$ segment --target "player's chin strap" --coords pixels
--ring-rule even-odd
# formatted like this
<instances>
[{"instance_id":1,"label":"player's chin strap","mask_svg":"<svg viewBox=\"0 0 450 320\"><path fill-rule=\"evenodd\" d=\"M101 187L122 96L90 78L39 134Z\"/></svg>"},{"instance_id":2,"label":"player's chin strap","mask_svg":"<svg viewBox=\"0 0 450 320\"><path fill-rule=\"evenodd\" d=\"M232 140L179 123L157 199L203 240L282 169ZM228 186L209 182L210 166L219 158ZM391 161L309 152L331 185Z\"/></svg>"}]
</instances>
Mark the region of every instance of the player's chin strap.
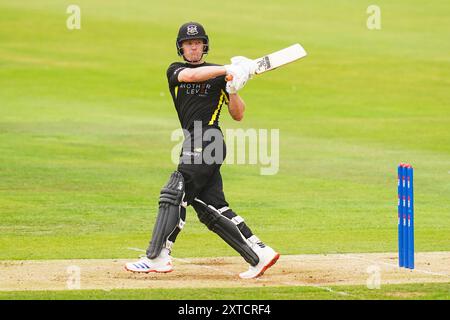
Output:
<instances>
[{"instance_id":1,"label":"player's chin strap","mask_svg":"<svg viewBox=\"0 0 450 320\"><path fill-rule=\"evenodd\" d=\"M246 239L241 232L238 226L244 221L241 217L234 214L227 217L226 213L232 211L227 207L217 209L212 206L207 204L196 197L192 205L196 211L200 221L206 225L209 229L217 234L228 244L240 254L250 265L255 266L258 264L259 260L258 256L252 247L258 242L260 242L258 238L255 236Z\"/></svg>"}]
</instances>

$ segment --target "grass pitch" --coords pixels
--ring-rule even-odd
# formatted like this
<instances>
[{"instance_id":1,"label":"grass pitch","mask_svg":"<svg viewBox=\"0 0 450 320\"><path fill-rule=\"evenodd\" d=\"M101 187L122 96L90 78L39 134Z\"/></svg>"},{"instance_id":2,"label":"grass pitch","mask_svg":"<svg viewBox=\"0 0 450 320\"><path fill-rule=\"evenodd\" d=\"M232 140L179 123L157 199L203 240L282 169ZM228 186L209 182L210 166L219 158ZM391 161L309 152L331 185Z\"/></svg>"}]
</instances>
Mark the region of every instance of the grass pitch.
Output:
<instances>
[{"instance_id":1,"label":"grass pitch","mask_svg":"<svg viewBox=\"0 0 450 320\"><path fill-rule=\"evenodd\" d=\"M156 215L159 190L176 166L170 162L170 152L175 143L169 137L179 124L167 88L165 73L167 66L176 59L175 38L179 24L193 19L204 24L211 40L211 51L206 61L226 64L233 55L256 57L300 41L310 55L304 60L253 79L241 93L248 106L243 123L235 123L223 110L221 120L222 128L251 128L280 129L280 167L277 176L261 176L256 165L227 165L223 167L224 187L230 206L243 217L260 238L284 254L363 252L392 252L396 250L396 167L399 162L411 162L415 168L416 251L450 251L450 105L450 42L445 41L450 33L449 1L377 1L382 13L381 30L368 30L366 26L368 1L281 1L263 4L257 1L228 1L220 5L207 1L196 1L198 9L187 12L184 1L76 1L81 9L81 30L66 29L68 1L0 1L0 259L133 258L137 255L127 247L146 247ZM174 255L181 257L231 256L236 254L198 221L193 210L188 209L187 223L174 248Z\"/></svg>"}]
</instances>

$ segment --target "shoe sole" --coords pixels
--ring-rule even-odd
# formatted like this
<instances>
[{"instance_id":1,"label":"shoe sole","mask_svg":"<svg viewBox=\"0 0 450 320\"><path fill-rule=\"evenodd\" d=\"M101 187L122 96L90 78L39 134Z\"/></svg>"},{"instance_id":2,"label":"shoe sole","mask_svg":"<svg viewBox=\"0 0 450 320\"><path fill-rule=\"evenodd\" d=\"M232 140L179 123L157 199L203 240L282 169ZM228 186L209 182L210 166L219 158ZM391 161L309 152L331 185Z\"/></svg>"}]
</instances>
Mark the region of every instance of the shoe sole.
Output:
<instances>
[{"instance_id":1,"label":"shoe sole","mask_svg":"<svg viewBox=\"0 0 450 320\"><path fill-rule=\"evenodd\" d=\"M267 269L268 269L274 265L278 260L280 256L280 255L278 252L270 261L269 263L264 266L258 274L251 278L249 279L257 278L263 275ZM137 271L128 269L125 265L125 270L130 272L137 273L169 273L173 271L173 269L168 270L164 271L153 270L143 271Z\"/></svg>"},{"instance_id":2,"label":"shoe sole","mask_svg":"<svg viewBox=\"0 0 450 320\"><path fill-rule=\"evenodd\" d=\"M131 270L129 269L125 266L124 269L129 272L136 273L169 273L173 271L173 269L162 271L156 270L140 271Z\"/></svg>"},{"instance_id":3,"label":"shoe sole","mask_svg":"<svg viewBox=\"0 0 450 320\"><path fill-rule=\"evenodd\" d=\"M276 263L280 256L280 255L278 252L273 259L268 263L256 277L258 277L262 276L267 269L271 267Z\"/></svg>"},{"instance_id":4,"label":"shoe sole","mask_svg":"<svg viewBox=\"0 0 450 320\"><path fill-rule=\"evenodd\" d=\"M264 266L258 274L251 278L248 279L252 279L257 278L263 275L267 269L274 265L277 261L279 259L280 255L279 253L275 253L277 254L272 258L270 262Z\"/></svg>"}]
</instances>

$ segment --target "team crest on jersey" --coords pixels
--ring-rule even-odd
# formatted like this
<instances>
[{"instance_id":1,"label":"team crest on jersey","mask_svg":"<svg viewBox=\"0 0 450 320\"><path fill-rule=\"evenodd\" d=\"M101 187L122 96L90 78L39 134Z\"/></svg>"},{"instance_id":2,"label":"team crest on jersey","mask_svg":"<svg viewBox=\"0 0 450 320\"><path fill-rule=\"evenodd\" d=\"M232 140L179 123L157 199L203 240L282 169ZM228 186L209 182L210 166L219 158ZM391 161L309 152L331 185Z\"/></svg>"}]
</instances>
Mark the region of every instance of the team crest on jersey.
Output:
<instances>
[{"instance_id":1,"label":"team crest on jersey","mask_svg":"<svg viewBox=\"0 0 450 320\"><path fill-rule=\"evenodd\" d=\"M187 35L193 36L191 35L197 35L198 33L197 26L195 25L191 25L187 26Z\"/></svg>"}]
</instances>

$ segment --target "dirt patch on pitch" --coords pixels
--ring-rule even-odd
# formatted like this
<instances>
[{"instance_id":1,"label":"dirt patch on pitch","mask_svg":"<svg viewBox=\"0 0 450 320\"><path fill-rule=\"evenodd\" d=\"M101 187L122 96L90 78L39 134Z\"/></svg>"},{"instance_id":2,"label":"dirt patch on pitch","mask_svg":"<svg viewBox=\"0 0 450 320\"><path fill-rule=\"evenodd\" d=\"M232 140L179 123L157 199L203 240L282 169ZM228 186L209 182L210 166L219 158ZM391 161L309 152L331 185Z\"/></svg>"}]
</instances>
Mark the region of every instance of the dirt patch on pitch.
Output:
<instances>
[{"instance_id":1,"label":"dirt patch on pitch","mask_svg":"<svg viewBox=\"0 0 450 320\"><path fill-rule=\"evenodd\" d=\"M416 270L397 268L397 253L349 254L305 255L282 255L278 262L259 279L247 280L239 279L238 274L247 269L246 263L239 257L207 258L192 258L174 259L175 271L165 274L138 274L125 271L123 267L125 263L131 261L122 259L106 260L85 259L75 260L0 261L0 291L40 290L97 289L105 290L122 289L166 288L211 288L285 286L310 286L325 287L337 285L376 285L379 278L381 285L408 283L450 282L450 252L416 253Z\"/></svg>"}]
</instances>

